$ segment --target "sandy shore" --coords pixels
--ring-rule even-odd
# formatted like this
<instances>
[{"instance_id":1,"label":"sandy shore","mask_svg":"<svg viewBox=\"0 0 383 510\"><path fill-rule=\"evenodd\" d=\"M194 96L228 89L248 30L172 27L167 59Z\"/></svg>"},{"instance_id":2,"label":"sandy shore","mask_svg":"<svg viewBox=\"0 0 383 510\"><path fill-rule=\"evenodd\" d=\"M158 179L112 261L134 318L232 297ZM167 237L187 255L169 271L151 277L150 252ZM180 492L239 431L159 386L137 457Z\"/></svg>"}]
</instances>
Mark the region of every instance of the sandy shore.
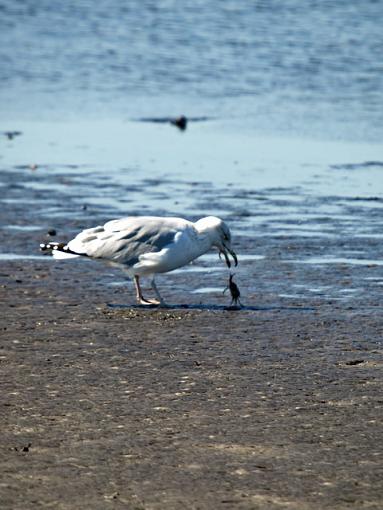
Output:
<instances>
[{"instance_id":1,"label":"sandy shore","mask_svg":"<svg viewBox=\"0 0 383 510\"><path fill-rule=\"evenodd\" d=\"M145 310L133 307L111 306L107 302L123 303L124 291L95 283L93 265L71 264L64 269L44 261L3 261L1 268L1 380L2 394L1 491L2 509L51 508L60 509L109 508L150 509L283 508L306 509L382 508L381 430L382 402L381 352L378 348L383 322L378 306L368 306L357 310L326 305L319 308L277 307L266 306L238 312L198 309Z\"/></svg>"},{"instance_id":2,"label":"sandy shore","mask_svg":"<svg viewBox=\"0 0 383 510\"><path fill-rule=\"evenodd\" d=\"M382 200L371 187L363 197L314 193L311 188L259 188L258 180L245 188L206 182L180 182L176 174L164 180L145 162L120 167L113 162L103 170L86 164L89 152L98 158L96 142L91 152L72 135L70 141L54 126L53 130L31 129L16 142L6 142L0 173L1 197L0 254L0 342L1 382L0 505L2 510L47 508L75 510L115 508L140 510L229 509L382 509L382 334L381 291L383 281L381 243ZM217 211L231 225L240 263L235 273L246 307L238 312L224 310L230 299L222 293L228 274L215 253L184 271L164 276L157 282L166 301L178 305L165 310L135 308L132 287L117 270L86 261L56 263L39 255L38 244L48 239L67 240L78 231L124 214L148 213L198 216ZM334 179L353 192L368 169L327 171L325 166L317 181L334 187ZM179 138L178 155L203 147L200 135ZM153 161L152 165L168 169L168 160L140 150L135 151ZM266 178L280 179L279 164L269 166ZM126 162L126 133L116 130L124 142L119 153ZM237 175L233 155L227 175ZM166 132L151 136L157 146ZM298 179L308 179L305 165ZM190 167L199 168L198 161L190 159ZM173 145L167 139L163 151ZM366 162L377 158L369 153Z\"/></svg>"}]
</instances>

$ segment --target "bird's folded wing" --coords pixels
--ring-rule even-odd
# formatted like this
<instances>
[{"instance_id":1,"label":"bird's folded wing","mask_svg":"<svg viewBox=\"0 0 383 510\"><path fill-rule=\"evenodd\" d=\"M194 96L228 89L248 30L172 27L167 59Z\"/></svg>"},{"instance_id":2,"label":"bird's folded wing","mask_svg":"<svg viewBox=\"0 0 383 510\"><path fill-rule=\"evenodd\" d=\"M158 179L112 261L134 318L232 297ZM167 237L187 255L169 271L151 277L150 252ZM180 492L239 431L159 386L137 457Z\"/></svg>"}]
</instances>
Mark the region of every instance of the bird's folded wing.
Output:
<instances>
[{"instance_id":1,"label":"bird's folded wing","mask_svg":"<svg viewBox=\"0 0 383 510\"><path fill-rule=\"evenodd\" d=\"M192 223L180 218L149 217L128 217L111 221L102 226L84 230L68 243L69 248L77 253L85 254L94 258L100 258L131 266L138 262L140 255L150 252L157 252L173 242L176 234L190 227Z\"/></svg>"}]
</instances>

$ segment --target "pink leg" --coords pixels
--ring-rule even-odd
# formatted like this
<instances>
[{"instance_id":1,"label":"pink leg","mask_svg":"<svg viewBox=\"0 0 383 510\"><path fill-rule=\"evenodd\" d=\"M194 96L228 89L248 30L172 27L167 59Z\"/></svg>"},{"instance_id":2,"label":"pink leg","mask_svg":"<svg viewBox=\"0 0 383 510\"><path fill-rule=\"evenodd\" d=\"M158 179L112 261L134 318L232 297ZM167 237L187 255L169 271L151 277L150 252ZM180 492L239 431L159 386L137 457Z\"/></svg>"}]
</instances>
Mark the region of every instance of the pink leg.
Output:
<instances>
[{"instance_id":1,"label":"pink leg","mask_svg":"<svg viewBox=\"0 0 383 510\"><path fill-rule=\"evenodd\" d=\"M148 300L143 297L142 290L139 281L139 276L135 274L134 279L136 291L136 297L138 304L147 305L156 305L160 304L159 301L155 300Z\"/></svg>"}]
</instances>

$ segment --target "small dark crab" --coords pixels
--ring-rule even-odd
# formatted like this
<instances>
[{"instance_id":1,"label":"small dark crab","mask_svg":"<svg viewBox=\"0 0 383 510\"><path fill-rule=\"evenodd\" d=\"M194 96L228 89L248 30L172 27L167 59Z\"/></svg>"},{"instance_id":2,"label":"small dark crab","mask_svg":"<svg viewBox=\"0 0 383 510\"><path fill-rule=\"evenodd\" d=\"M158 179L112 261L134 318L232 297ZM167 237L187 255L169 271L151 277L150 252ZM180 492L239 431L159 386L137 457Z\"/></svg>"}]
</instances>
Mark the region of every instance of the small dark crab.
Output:
<instances>
[{"instance_id":1,"label":"small dark crab","mask_svg":"<svg viewBox=\"0 0 383 510\"><path fill-rule=\"evenodd\" d=\"M230 292L232 300L230 306L242 306L241 302L240 301L240 291L237 285L233 280L234 274L230 273L228 286L224 289L223 293L225 293L228 289Z\"/></svg>"}]
</instances>

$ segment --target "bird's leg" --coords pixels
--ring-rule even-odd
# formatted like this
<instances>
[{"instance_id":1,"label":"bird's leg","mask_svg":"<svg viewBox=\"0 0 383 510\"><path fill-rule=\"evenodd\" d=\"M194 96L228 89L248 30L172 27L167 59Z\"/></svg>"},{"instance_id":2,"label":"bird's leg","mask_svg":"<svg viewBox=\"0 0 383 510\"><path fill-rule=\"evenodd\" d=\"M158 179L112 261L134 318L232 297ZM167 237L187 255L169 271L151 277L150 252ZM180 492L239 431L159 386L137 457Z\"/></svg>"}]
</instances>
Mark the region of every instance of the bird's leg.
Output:
<instances>
[{"instance_id":1,"label":"bird's leg","mask_svg":"<svg viewBox=\"0 0 383 510\"><path fill-rule=\"evenodd\" d=\"M134 279L136 291L136 297L138 304L147 305L160 304L156 301L152 301L148 300L143 297L142 291L139 280L139 276L135 274Z\"/></svg>"},{"instance_id":2,"label":"bird's leg","mask_svg":"<svg viewBox=\"0 0 383 510\"><path fill-rule=\"evenodd\" d=\"M161 295L160 294L158 289L156 285L154 277L153 278L151 282L151 285L156 295L158 300L157 304L158 304L163 307L167 306L166 305Z\"/></svg>"}]
</instances>

